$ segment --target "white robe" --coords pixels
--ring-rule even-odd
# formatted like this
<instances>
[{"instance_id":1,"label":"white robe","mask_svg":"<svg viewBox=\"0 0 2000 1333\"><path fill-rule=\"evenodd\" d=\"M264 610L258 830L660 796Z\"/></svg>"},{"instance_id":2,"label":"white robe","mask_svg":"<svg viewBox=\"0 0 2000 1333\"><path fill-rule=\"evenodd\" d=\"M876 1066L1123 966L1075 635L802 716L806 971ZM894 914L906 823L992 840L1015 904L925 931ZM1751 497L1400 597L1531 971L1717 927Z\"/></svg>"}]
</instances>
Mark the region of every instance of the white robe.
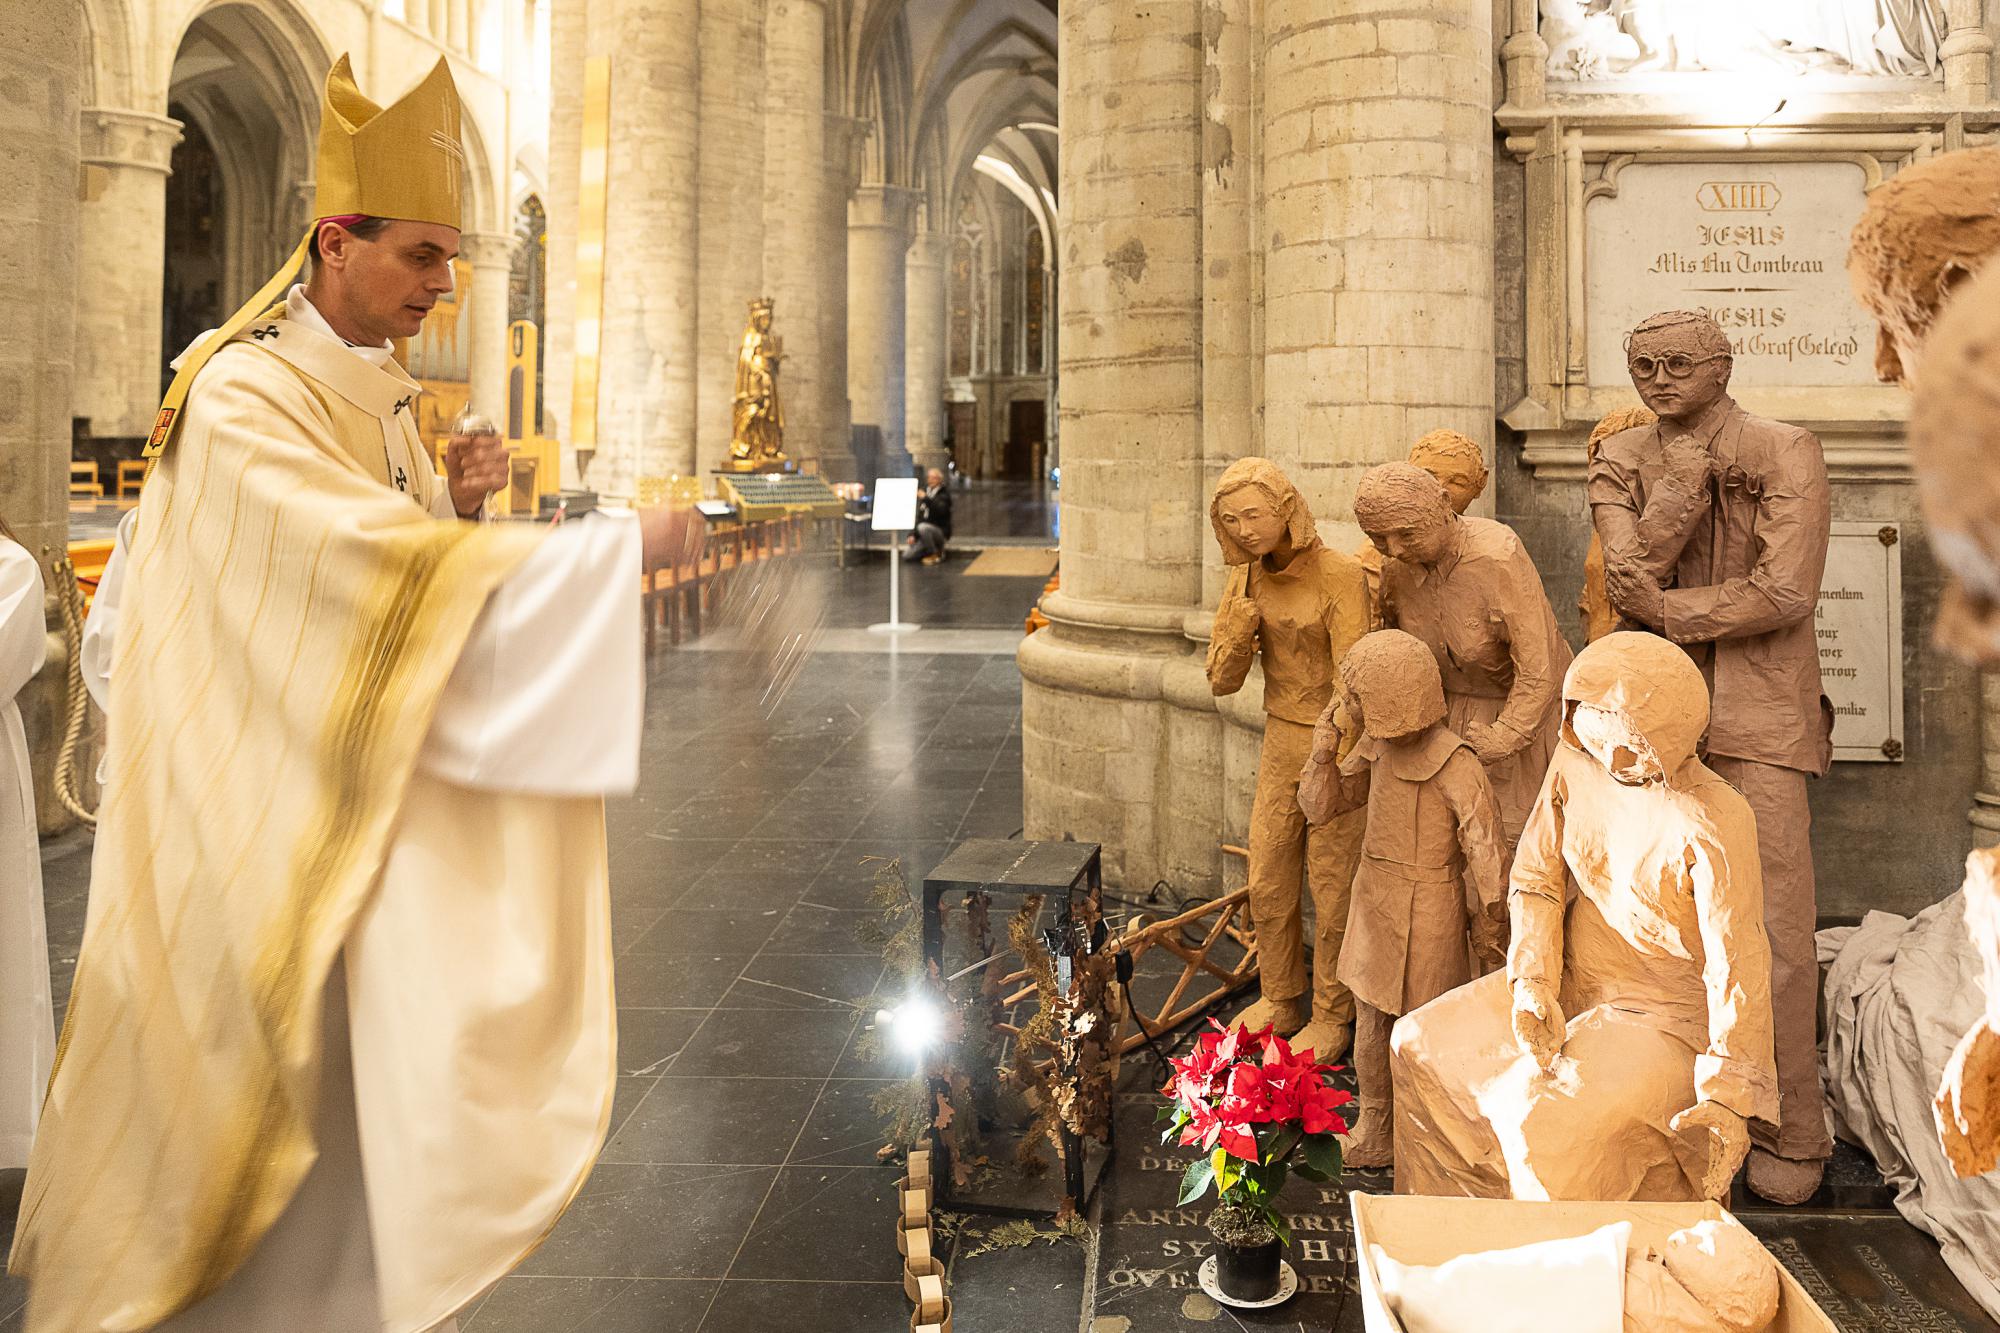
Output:
<instances>
[{"instance_id":1,"label":"white robe","mask_svg":"<svg viewBox=\"0 0 2000 1333\"><path fill-rule=\"evenodd\" d=\"M27 745L16 697L42 666L46 647L43 580L35 558L19 545L0 536L0 1170L25 1168L49 1074L55 1042L36 811Z\"/></svg>"},{"instance_id":2,"label":"white robe","mask_svg":"<svg viewBox=\"0 0 2000 1333\"><path fill-rule=\"evenodd\" d=\"M556 528L488 600L458 660L419 752L419 784L541 797L611 795L636 787L643 704L642 621L634 601L642 568L638 522L630 511L604 510L600 518ZM407 971L408 939L425 926L421 908L378 903L348 941L346 968L334 967L325 1008L326 1053L317 1116L319 1159L252 1259L211 1297L159 1327L162 1333L235 1333L263 1327L295 1333L342 1333L382 1327L357 1120L345 976ZM109 697L126 552L137 510L122 521L89 617L81 661L87 687L102 706ZM462 957L440 957L429 976L409 976L399 990L409 1012L422 1012L425 991L474 994L484 980L476 945ZM288 303L288 317L332 333L296 287ZM354 354L379 368L388 352L349 345ZM450 518L450 498L441 485L430 512ZM391 858L422 857L426 849L392 847ZM436 1333L456 1329L447 1318Z\"/></svg>"}]
</instances>

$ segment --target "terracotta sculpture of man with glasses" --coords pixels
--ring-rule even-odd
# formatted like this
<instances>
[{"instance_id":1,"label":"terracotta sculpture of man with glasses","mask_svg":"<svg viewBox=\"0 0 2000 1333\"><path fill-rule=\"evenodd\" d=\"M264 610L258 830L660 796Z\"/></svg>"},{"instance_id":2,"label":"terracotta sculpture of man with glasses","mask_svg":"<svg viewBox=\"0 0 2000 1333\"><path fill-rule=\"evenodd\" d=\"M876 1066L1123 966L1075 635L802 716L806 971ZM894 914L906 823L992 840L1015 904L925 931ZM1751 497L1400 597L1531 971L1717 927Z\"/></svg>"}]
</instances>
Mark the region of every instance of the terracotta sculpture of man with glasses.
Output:
<instances>
[{"instance_id":1,"label":"terracotta sculpture of man with glasses","mask_svg":"<svg viewBox=\"0 0 2000 1333\"><path fill-rule=\"evenodd\" d=\"M1746 797L1755 815L1771 951L1776 1060L1781 1106L1778 1125L1753 1124L1748 1185L1775 1203L1801 1203L1814 1192L1830 1149L1816 1055L1817 966L1814 947L1816 896L1805 779L1826 773L1831 759L1831 710L1822 693L1814 619L1830 532L1830 494L1820 443L1802 428L1750 415L1728 396L1732 351L1720 327L1700 313L1666 312L1641 321L1627 342L1633 386L1658 421L1604 439L1588 473L1588 500L1605 555L1607 593L1623 623L1661 633L1693 655L1707 679L1714 702L1703 754L1709 766Z\"/></svg>"}]
</instances>

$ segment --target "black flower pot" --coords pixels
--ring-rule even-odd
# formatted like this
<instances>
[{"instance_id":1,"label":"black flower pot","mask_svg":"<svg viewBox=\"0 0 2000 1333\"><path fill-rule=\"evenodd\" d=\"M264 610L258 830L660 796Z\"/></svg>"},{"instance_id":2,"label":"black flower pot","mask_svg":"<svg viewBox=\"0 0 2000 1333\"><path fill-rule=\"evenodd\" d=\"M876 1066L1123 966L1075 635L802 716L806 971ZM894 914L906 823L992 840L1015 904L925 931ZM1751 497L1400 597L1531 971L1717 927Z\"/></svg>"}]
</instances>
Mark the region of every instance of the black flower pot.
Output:
<instances>
[{"instance_id":1,"label":"black flower pot","mask_svg":"<svg viewBox=\"0 0 2000 1333\"><path fill-rule=\"evenodd\" d=\"M1244 1246L1221 1242L1217 1248L1217 1284L1224 1295L1237 1301L1260 1302L1274 1297L1279 1291L1283 1243L1275 1235L1261 1244Z\"/></svg>"}]
</instances>

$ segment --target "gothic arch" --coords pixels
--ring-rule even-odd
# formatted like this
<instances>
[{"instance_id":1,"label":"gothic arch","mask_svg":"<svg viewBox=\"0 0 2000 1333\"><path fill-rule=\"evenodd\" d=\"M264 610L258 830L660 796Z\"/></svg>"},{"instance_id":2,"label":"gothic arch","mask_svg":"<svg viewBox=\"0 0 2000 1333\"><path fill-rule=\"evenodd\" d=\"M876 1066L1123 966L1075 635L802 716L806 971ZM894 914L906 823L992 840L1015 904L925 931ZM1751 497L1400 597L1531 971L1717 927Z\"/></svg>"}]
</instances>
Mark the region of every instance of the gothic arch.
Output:
<instances>
[{"instance_id":1,"label":"gothic arch","mask_svg":"<svg viewBox=\"0 0 2000 1333\"><path fill-rule=\"evenodd\" d=\"M89 57L86 62L82 106L129 110L152 110L136 83L136 31L128 0L85 0L82 7Z\"/></svg>"}]
</instances>

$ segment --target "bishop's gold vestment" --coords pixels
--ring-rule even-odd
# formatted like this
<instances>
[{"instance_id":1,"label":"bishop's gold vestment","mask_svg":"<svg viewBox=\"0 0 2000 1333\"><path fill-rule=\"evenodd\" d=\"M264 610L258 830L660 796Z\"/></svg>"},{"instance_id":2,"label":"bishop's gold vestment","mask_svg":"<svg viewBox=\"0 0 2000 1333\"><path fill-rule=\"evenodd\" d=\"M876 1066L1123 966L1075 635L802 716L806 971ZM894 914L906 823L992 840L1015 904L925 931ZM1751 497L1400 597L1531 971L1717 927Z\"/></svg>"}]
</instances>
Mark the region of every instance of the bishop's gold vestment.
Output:
<instances>
[{"instance_id":1,"label":"bishop's gold vestment","mask_svg":"<svg viewBox=\"0 0 2000 1333\"><path fill-rule=\"evenodd\" d=\"M30 1330L150 1329L212 1296L251 1260L314 1166L323 1076L338 1078L323 1035L350 1027L359 1169L382 1330L415 1333L445 1321L537 1246L582 1184L604 1136L614 1083L614 1018L601 798L478 791L417 768L434 711L488 596L536 551L536 534L431 518L437 485L412 426L417 387L396 366L377 368L276 310L216 353L188 398L179 436L149 484L133 538L110 684L108 765L84 944L24 1198L12 1268L30 1279Z\"/></svg>"}]
</instances>

